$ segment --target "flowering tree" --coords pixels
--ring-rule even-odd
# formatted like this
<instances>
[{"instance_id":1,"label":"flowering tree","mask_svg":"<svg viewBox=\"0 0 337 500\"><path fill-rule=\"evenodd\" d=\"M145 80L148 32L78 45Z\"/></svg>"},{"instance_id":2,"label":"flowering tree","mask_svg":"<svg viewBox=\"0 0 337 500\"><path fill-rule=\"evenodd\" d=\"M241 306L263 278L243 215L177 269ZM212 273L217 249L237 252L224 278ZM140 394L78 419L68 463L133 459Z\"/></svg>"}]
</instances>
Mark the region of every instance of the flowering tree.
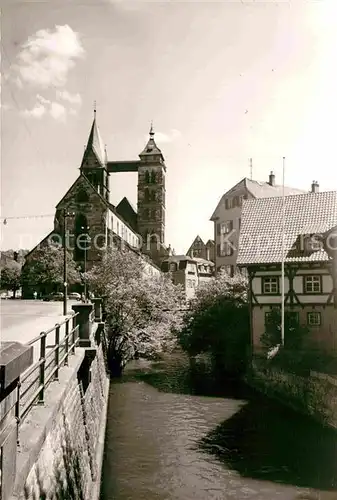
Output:
<instances>
[{"instance_id":1,"label":"flowering tree","mask_svg":"<svg viewBox=\"0 0 337 500\"><path fill-rule=\"evenodd\" d=\"M36 249L23 266L22 273L22 284L27 288L36 290L42 293L51 293L56 291L63 285L63 273L64 263L63 249L55 245L50 245ZM77 283L81 281L80 273L71 255L67 251L67 283L72 284Z\"/></svg>"},{"instance_id":2,"label":"flowering tree","mask_svg":"<svg viewBox=\"0 0 337 500\"><path fill-rule=\"evenodd\" d=\"M182 299L182 289L176 286L164 275L151 275L148 270L144 259L134 252L125 250L110 249L101 262L90 271L87 275L91 288L96 296L102 297L106 316L105 321L109 368L113 375L120 375L124 365L129 359L136 355L153 357L164 351L171 350L176 344L176 331L180 327Z\"/></svg>"},{"instance_id":3,"label":"flowering tree","mask_svg":"<svg viewBox=\"0 0 337 500\"><path fill-rule=\"evenodd\" d=\"M223 372L236 372L242 370L245 363L247 347L249 343L249 312L247 298L247 280L241 274L231 277L222 271L213 281L197 289L195 299L191 301L189 309L183 318L183 326L179 334L180 345L191 357L203 353L210 354L214 369Z\"/></svg>"}]
</instances>

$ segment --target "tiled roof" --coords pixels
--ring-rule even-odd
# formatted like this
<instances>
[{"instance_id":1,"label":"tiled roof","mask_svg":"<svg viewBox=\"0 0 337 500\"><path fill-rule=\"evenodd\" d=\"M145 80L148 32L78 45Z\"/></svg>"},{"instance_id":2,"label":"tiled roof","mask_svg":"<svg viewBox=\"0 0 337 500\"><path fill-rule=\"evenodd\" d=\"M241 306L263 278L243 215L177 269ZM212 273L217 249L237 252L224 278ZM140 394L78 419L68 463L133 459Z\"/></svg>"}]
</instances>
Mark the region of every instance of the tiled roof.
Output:
<instances>
[{"instance_id":1,"label":"tiled roof","mask_svg":"<svg viewBox=\"0 0 337 500\"><path fill-rule=\"evenodd\" d=\"M280 263L282 259L282 197L271 197L244 201L241 217L241 224L237 264L242 265L266 263ZM286 262L311 261L323 261L329 259L324 250L306 253L302 252L294 255L291 251L299 236L304 235L320 234L325 232L337 225L337 192L328 192L300 194L285 197L285 215L284 258Z\"/></svg>"},{"instance_id":2,"label":"tiled roof","mask_svg":"<svg viewBox=\"0 0 337 500\"><path fill-rule=\"evenodd\" d=\"M246 178L245 183L247 188L255 198L262 198L277 197L282 196L282 185L276 185L272 186L267 182L261 182L253 180ZM285 186L284 188L285 196L291 195L302 194L308 192L302 190Z\"/></svg>"},{"instance_id":3,"label":"tiled roof","mask_svg":"<svg viewBox=\"0 0 337 500\"><path fill-rule=\"evenodd\" d=\"M220 207L225 204L225 200L229 195L232 190L242 188L246 188L251 194L255 198L265 198L282 196L282 186L278 185L271 186L268 182L252 180L245 177L234 186L223 194L217 206L212 215L210 220L214 220L217 216L217 212ZM290 188L285 186L284 191L286 196L291 195L308 193L306 191L294 188Z\"/></svg>"}]
</instances>

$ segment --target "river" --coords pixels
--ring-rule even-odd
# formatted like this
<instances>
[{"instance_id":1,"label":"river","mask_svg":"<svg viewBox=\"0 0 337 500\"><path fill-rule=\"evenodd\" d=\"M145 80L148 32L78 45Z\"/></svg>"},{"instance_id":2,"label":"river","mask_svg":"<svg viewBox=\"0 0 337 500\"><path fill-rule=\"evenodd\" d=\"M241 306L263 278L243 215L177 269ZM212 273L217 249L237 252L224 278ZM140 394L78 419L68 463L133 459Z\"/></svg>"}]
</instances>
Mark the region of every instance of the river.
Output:
<instances>
[{"instance_id":1,"label":"river","mask_svg":"<svg viewBox=\"0 0 337 500\"><path fill-rule=\"evenodd\" d=\"M272 500L276 499L283 500L337 500L337 434L257 394L243 385L230 383L218 388L202 379L193 379L185 366L179 360L170 364L156 363L150 365L140 361L131 362L121 381L111 383L102 479L101 500Z\"/></svg>"}]
</instances>

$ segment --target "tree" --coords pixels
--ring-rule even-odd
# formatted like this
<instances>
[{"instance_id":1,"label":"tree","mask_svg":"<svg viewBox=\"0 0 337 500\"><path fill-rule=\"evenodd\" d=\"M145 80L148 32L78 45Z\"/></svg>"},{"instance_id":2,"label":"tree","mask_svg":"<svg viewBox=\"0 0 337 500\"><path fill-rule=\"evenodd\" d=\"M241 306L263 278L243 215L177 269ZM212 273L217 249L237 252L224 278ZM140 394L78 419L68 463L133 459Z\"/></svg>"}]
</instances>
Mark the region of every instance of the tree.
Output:
<instances>
[{"instance_id":1,"label":"tree","mask_svg":"<svg viewBox=\"0 0 337 500\"><path fill-rule=\"evenodd\" d=\"M1 270L0 279L0 288L4 290L9 291L9 290L13 292L13 296L15 299L16 292L20 289L21 285L21 265L14 261L12 261L5 264Z\"/></svg>"},{"instance_id":2,"label":"tree","mask_svg":"<svg viewBox=\"0 0 337 500\"><path fill-rule=\"evenodd\" d=\"M112 375L120 375L124 365L127 361L136 355L148 357L153 357L162 352L172 350L176 345L176 331L180 326L182 298L182 289L172 284L168 277L163 275L156 276L149 273L145 260L132 251L123 251L115 249L110 249L101 262L87 274L91 289L98 296L103 298L105 314L108 363Z\"/></svg>"},{"instance_id":3,"label":"tree","mask_svg":"<svg viewBox=\"0 0 337 500\"><path fill-rule=\"evenodd\" d=\"M22 271L22 282L25 287L39 291L45 294L56 292L63 284L63 279L64 259L63 248L55 245L49 245L35 250L24 265ZM67 251L67 284L79 283L81 279L79 271L70 253Z\"/></svg>"},{"instance_id":4,"label":"tree","mask_svg":"<svg viewBox=\"0 0 337 500\"><path fill-rule=\"evenodd\" d=\"M294 350L298 351L302 349L304 337L309 333L309 329L305 326L300 325L297 320L298 319L286 310L284 318L284 347L289 350ZM282 344L281 321L281 312L279 307L271 310L267 323L265 326L265 331L261 336L260 340L262 345L267 349L271 349Z\"/></svg>"},{"instance_id":5,"label":"tree","mask_svg":"<svg viewBox=\"0 0 337 500\"><path fill-rule=\"evenodd\" d=\"M231 277L222 271L213 281L197 289L195 299L191 301L189 309L183 318L183 326L179 334L180 346L192 357L202 353L210 354L214 371L218 374L235 374L240 372L244 369L249 341L249 312L247 298L247 280L241 274Z\"/></svg>"}]
</instances>

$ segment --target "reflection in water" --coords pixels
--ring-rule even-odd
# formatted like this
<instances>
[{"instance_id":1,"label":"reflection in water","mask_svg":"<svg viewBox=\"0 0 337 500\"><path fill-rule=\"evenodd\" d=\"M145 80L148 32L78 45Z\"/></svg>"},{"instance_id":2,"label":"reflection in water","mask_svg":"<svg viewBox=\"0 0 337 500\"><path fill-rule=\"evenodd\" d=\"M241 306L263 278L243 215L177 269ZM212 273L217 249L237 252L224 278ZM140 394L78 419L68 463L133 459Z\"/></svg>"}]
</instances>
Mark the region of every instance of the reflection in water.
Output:
<instances>
[{"instance_id":1,"label":"reflection in water","mask_svg":"<svg viewBox=\"0 0 337 500\"><path fill-rule=\"evenodd\" d=\"M236 384L229 384L221 388L207 385L204 379L192 378L183 365L172 365L170 369L157 364L156 369L140 370L140 363L134 363L135 370L129 369L129 375L121 381L111 384L102 485L102 500L180 500L251 499L272 500L315 499L324 500L337 499L337 485L336 434L317 425L267 400ZM218 397L206 397L205 393L222 395Z\"/></svg>"}]
</instances>

